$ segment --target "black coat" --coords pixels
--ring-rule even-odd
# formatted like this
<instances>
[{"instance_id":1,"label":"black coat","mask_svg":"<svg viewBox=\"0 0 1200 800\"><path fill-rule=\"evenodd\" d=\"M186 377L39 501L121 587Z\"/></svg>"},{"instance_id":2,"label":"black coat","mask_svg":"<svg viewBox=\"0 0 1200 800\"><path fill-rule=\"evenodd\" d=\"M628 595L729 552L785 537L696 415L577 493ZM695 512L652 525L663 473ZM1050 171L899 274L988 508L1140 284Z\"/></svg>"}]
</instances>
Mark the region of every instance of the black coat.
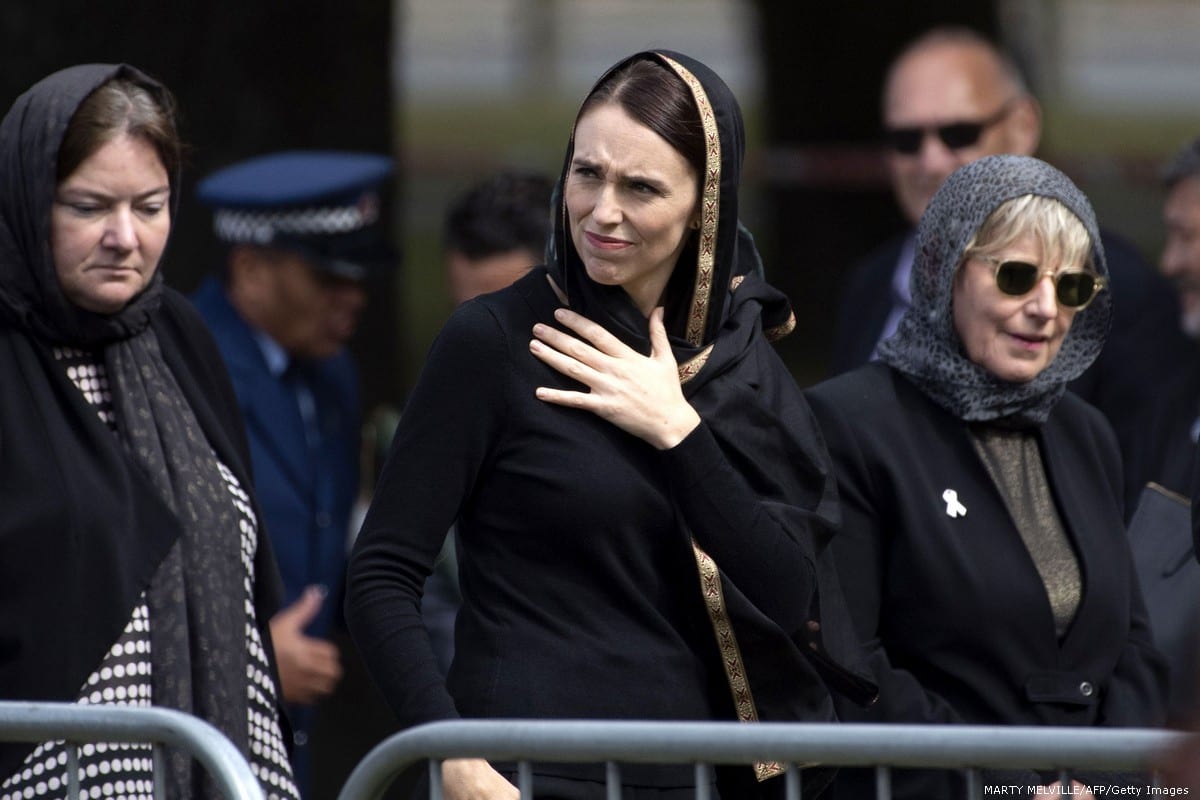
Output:
<instances>
[{"instance_id":1,"label":"black coat","mask_svg":"<svg viewBox=\"0 0 1200 800\"><path fill-rule=\"evenodd\" d=\"M1196 446L1193 432L1200 420L1200 351L1188 365L1157 385L1149 397L1145 412L1137 420L1138 427L1126 475L1126 499L1128 516L1135 510L1129 505L1135 502L1148 482L1154 482L1174 492L1187 496L1191 495L1193 463L1196 457Z\"/></svg>"},{"instance_id":2,"label":"black coat","mask_svg":"<svg viewBox=\"0 0 1200 800\"><path fill-rule=\"evenodd\" d=\"M844 528L832 544L856 626L869 650L868 661L881 690L879 703L865 711L846 704L838 708L845 718L860 721L1145 726L1162 722L1166 680L1162 658L1154 649L1124 530L1121 503L1121 473L1114 436L1102 416L1068 392L1037 433L1052 494L1079 561L1084 587L1076 617L1060 643L1044 586L999 493L974 448L964 423L942 410L897 371L877 362L805 392L826 436L843 504ZM968 513L952 518L942 494L952 488Z\"/></svg>"},{"instance_id":3,"label":"black coat","mask_svg":"<svg viewBox=\"0 0 1200 800\"><path fill-rule=\"evenodd\" d=\"M124 629L164 555L181 533L179 524L160 496L54 359L50 350L21 331L0 323L0 466L0 662L0 693L5 699L75 701L83 683ZM251 486L248 449L234 393L210 335L187 300L166 289L151 322L165 358L215 452L247 489ZM279 604L279 582L269 540L260 530L255 562L256 613L269 656L273 660L267 623ZM9 775L33 745L0 742L0 775Z\"/></svg>"}]
</instances>

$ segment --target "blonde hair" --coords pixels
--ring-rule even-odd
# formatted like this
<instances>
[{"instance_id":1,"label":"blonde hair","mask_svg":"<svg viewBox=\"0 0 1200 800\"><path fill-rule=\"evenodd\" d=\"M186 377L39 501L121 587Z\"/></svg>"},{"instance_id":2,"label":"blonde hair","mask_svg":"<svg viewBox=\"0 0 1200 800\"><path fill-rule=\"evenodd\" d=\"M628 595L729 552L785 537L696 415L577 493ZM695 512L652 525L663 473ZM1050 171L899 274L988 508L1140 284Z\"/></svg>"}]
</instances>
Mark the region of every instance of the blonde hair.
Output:
<instances>
[{"instance_id":1,"label":"blonde hair","mask_svg":"<svg viewBox=\"0 0 1200 800\"><path fill-rule=\"evenodd\" d=\"M1000 205L988 216L964 249L960 264L974 257L996 255L1024 236L1031 234L1041 251L1041 257L1044 262L1058 262L1066 268L1096 271L1093 261L1093 243L1083 223L1063 203L1053 198L1030 194L1008 200Z\"/></svg>"}]
</instances>

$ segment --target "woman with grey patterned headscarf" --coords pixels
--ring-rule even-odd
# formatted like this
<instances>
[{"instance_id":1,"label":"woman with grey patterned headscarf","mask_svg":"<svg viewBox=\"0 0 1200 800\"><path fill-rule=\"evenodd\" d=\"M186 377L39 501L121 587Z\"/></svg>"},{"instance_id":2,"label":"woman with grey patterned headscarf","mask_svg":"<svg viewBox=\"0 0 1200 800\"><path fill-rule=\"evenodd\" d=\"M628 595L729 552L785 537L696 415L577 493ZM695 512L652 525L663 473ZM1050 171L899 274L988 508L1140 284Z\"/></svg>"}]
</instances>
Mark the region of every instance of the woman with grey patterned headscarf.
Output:
<instances>
[{"instance_id":1,"label":"woman with grey patterned headscarf","mask_svg":"<svg viewBox=\"0 0 1200 800\"><path fill-rule=\"evenodd\" d=\"M912 283L913 304L874 362L806 392L827 439L843 504L843 528L833 546L851 610L881 694L872 709L840 708L845 719L879 722L1148 726L1162 722L1165 684L1162 657L1155 651L1123 528L1121 467L1115 438L1103 416L1065 389L1099 354L1108 332L1112 303L1095 217L1087 199L1061 172L1034 158L996 155L972 163L951 174L920 220ZM953 784L947 775L925 773L898 780L896 796L943 797Z\"/></svg>"}]
</instances>

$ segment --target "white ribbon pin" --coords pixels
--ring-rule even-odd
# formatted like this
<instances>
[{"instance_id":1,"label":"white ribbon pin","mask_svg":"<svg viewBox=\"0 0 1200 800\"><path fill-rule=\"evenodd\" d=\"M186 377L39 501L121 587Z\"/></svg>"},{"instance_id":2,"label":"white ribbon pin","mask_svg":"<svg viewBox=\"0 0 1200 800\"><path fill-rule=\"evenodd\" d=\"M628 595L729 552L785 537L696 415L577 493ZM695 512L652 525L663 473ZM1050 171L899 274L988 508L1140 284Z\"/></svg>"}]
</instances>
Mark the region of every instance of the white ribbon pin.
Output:
<instances>
[{"instance_id":1,"label":"white ribbon pin","mask_svg":"<svg viewBox=\"0 0 1200 800\"><path fill-rule=\"evenodd\" d=\"M967 508L959 502L957 492L952 489L947 489L942 493L942 498L946 503L946 514L953 519L961 516L965 516L967 512Z\"/></svg>"}]
</instances>

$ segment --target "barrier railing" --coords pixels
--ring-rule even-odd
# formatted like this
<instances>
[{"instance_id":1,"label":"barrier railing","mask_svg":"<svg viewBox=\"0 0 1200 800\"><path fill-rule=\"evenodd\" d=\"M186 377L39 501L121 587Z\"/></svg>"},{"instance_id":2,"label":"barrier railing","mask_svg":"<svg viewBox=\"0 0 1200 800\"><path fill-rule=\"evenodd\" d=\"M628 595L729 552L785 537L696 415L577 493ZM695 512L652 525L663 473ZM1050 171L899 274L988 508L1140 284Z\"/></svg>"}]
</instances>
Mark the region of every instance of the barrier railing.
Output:
<instances>
[{"instance_id":1,"label":"barrier railing","mask_svg":"<svg viewBox=\"0 0 1200 800\"><path fill-rule=\"evenodd\" d=\"M620 799L620 763L694 764L699 777L707 774L708 765L773 761L788 765L784 792L788 800L802 800L797 763L852 767L876 767L877 799L889 800L891 793L890 767L966 769L968 798L983 798L982 770L1029 769L1051 771L1065 778L1067 769L1120 770L1151 770L1168 749L1182 742L1185 734L1160 730L1083 728L770 723L505 720L460 720L425 724L394 735L378 745L356 766L343 788L338 800L377 800L399 774L420 761L429 763L430 798L441 800L440 762L448 758L475 757L519 763L518 786L523 800L532 798L531 762L583 762L607 764L608 800ZM707 783L697 779L697 799L708 800Z\"/></svg>"},{"instance_id":2,"label":"barrier railing","mask_svg":"<svg viewBox=\"0 0 1200 800\"><path fill-rule=\"evenodd\" d=\"M158 799L166 796L161 782L164 744L192 754L212 777L216 785L229 800L263 800L263 792L249 765L232 743L214 727L200 719L170 709L104 705L89 706L66 703L45 703L0 701L0 740L14 742L65 741L72 745L100 742L145 743L153 745L155 782L154 795ZM67 747L68 761L69 797L78 797L78 747Z\"/></svg>"}]
</instances>

